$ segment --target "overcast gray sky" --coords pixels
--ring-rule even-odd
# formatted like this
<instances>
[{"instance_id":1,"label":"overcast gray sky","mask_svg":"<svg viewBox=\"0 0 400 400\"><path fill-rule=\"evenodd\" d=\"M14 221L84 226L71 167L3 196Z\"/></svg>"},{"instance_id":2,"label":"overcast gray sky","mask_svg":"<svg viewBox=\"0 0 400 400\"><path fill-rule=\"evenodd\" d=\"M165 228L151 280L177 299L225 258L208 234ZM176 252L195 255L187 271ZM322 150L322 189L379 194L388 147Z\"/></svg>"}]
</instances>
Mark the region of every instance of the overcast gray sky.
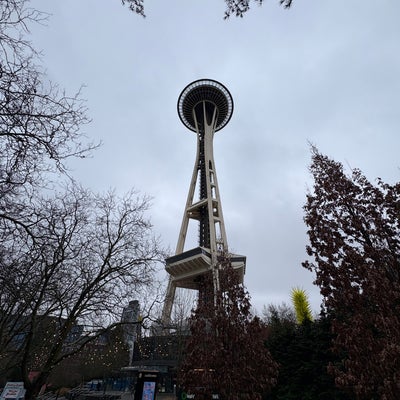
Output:
<instances>
[{"instance_id":1,"label":"overcast gray sky","mask_svg":"<svg viewBox=\"0 0 400 400\"><path fill-rule=\"evenodd\" d=\"M82 85L92 123L82 128L88 136L104 143L91 159L73 163L74 177L97 192L113 187L121 194L134 187L153 197L152 221L165 246L175 249L195 157L196 137L181 124L176 111L176 103L181 90L194 79L207 78L218 80L230 90L235 106L232 119L224 129L216 134L214 144L215 160L229 245L234 252L248 256L245 282L257 310L271 303L290 302L290 289L297 285L307 290L314 310L319 311L320 300L318 288L313 285L313 275L300 266L305 257L306 229L302 220L306 193L312 184L308 170L310 159L309 142L348 168L358 167L371 179L379 177L388 182L398 181L399 174L400 78L400 2L396 0L295 0L290 11L278 6L278 1L268 0L260 7L254 5L246 17L223 20L225 5L222 0L145 0L147 19L133 14L117 0L32 0L32 6L52 14L46 26L32 27L32 38L36 47L43 50L43 59L49 78L72 94Z\"/></svg>"}]
</instances>

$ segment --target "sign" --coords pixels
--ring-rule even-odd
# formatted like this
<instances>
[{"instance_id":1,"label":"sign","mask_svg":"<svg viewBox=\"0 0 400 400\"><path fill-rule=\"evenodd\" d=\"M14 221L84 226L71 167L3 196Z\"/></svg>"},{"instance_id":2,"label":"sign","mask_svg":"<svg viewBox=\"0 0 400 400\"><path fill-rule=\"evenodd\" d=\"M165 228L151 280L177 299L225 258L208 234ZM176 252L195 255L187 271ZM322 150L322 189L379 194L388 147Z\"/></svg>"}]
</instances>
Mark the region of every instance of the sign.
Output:
<instances>
[{"instance_id":1,"label":"sign","mask_svg":"<svg viewBox=\"0 0 400 400\"><path fill-rule=\"evenodd\" d=\"M138 378L135 387L134 400L155 400L156 398L157 389L158 371L139 371Z\"/></svg>"},{"instance_id":2,"label":"sign","mask_svg":"<svg viewBox=\"0 0 400 400\"><path fill-rule=\"evenodd\" d=\"M16 400L23 399L25 395L25 391L23 382L7 382L5 387L0 397L0 400Z\"/></svg>"},{"instance_id":3,"label":"sign","mask_svg":"<svg viewBox=\"0 0 400 400\"><path fill-rule=\"evenodd\" d=\"M155 398L156 381L145 381L143 384L142 400L154 400Z\"/></svg>"}]
</instances>

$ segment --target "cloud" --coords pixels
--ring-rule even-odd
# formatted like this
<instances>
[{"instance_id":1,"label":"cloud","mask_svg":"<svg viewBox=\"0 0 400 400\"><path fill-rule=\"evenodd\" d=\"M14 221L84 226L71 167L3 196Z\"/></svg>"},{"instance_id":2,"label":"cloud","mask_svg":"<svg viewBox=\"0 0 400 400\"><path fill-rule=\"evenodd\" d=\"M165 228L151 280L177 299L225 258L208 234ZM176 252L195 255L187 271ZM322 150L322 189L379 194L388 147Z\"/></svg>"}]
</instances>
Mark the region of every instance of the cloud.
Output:
<instances>
[{"instance_id":1,"label":"cloud","mask_svg":"<svg viewBox=\"0 0 400 400\"><path fill-rule=\"evenodd\" d=\"M44 51L43 61L51 78L73 93L82 83L86 85L84 92L93 122L84 129L91 138L103 140L104 145L92 159L73 163L76 178L98 191L113 186L121 193L133 186L153 196L153 223L167 245L175 248L195 157L196 137L182 126L176 112L176 104L180 91L193 80L206 77L218 80L228 87L234 98L235 107L232 121L215 137L215 159L229 244L239 253L249 257L245 280L258 310L265 304L289 301L291 287L302 286L309 292L313 309L318 311L320 299L311 274L302 268L307 240L302 219L306 190L311 184L307 167L310 161L308 140L318 146L322 152L349 166L361 168L372 179L379 176L388 181L398 181L400 79L398 75L400 60L398 49L400 2L333 1L328 2L296 1L290 10L285 10L272 2L254 8L242 19L223 20L224 3L213 0L198 2L167 1L147 4L147 19L135 16L117 1L105 2L99 5L98 0L64 3L51 0L33 0L32 5L52 14L47 27L32 27L33 42Z\"/></svg>"}]
</instances>

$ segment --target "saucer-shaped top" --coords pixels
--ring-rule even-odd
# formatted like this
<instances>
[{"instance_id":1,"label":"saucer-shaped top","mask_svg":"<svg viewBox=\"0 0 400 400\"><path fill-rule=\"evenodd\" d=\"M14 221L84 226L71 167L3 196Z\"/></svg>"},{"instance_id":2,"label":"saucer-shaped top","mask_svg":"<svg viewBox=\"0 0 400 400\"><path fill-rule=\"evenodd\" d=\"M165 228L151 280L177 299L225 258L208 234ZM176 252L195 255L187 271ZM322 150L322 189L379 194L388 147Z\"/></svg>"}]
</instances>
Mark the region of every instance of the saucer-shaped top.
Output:
<instances>
[{"instance_id":1,"label":"saucer-shaped top","mask_svg":"<svg viewBox=\"0 0 400 400\"><path fill-rule=\"evenodd\" d=\"M215 80L207 79L201 79L193 82L186 86L181 93L178 99L177 107L179 116L183 124L189 129L196 132L195 120L194 122L193 110L197 104L203 101L209 102L215 105L218 110L217 123L216 121L215 131L222 129L229 121L233 112L233 100L231 94L225 86Z\"/></svg>"}]
</instances>

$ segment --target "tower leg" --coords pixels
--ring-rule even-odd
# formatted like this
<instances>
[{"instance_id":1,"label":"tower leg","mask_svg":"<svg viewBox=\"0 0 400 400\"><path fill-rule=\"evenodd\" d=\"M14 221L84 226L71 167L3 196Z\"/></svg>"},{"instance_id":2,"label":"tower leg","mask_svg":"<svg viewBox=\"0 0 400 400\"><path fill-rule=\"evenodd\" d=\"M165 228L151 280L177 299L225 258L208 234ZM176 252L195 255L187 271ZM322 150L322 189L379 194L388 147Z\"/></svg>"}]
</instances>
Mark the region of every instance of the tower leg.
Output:
<instances>
[{"instance_id":1,"label":"tower leg","mask_svg":"<svg viewBox=\"0 0 400 400\"><path fill-rule=\"evenodd\" d=\"M164 328L165 327L170 326L171 320L171 314L176 290L176 286L171 277L170 276L169 280L164 304L161 321Z\"/></svg>"}]
</instances>

